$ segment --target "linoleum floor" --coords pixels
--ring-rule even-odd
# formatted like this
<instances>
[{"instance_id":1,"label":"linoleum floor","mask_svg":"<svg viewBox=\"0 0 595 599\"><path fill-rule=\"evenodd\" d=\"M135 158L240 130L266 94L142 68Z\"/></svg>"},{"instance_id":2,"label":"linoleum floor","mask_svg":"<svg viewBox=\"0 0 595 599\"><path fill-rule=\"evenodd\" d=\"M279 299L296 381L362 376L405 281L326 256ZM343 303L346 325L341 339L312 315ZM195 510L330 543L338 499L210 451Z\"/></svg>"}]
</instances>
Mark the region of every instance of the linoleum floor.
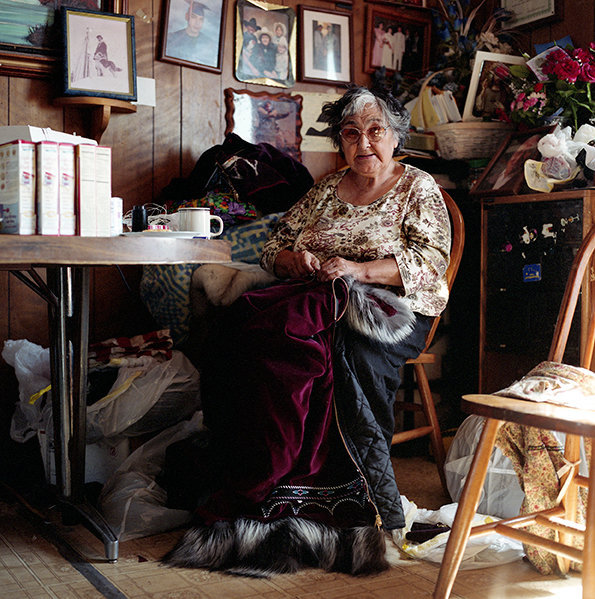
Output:
<instances>
[{"instance_id":1,"label":"linoleum floor","mask_svg":"<svg viewBox=\"0 0 595 599\"><path fill-rule=\"evenodd\" d=\"M5 492L0 499L0 599L162 599L414 599L431 597L439 566L422 561L406 561L393 566L389 571L377 576L360 578L309 570L292 575L282 575L267 580L240 578L200 570L164 568L159 562L160 557L171 548L183 531L179 531L121 543L119 561L114 564L105 562L102 543L82 526L63 526L50 511L33 513ZM451 598L458 599L577 599L581 596L581 579L576 573L564 578L542 576L523 560L507 565L459 572ZM424 457L394 459L401 492L420 507L433 510L450 501L442 492L434 464Z\"/></svg>"}]
</instances>

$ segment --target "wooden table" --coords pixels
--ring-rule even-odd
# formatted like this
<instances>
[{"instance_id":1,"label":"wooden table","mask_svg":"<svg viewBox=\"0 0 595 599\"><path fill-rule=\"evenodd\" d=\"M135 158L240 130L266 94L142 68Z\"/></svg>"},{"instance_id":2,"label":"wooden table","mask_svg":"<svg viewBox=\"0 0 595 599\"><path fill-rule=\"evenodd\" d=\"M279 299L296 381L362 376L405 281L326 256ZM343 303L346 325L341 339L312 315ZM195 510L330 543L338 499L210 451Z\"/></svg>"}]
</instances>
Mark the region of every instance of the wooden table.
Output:
<instances>
[{"instance_id":1,"label":"wooden table","mask_svg":"<svg viewBox=\"0 0 595 599\"><path fill-rule=\"evenodd\" d=\"M221 263L231 261L230 243L222 240L188 239L156 237L146 234L142 235L95 238L88 237L0 235L0 264L27 285L48 303L52 397L57 492L65 512L75 512L103 542L107 559L115 563L118 557L118 539L100 513L87 503L84 494L86 428L86 393L89 314L89 271L95 266L195 263ZM47 269L46 281L38 271L39 267Z\"/></svg>"}]
</instances>

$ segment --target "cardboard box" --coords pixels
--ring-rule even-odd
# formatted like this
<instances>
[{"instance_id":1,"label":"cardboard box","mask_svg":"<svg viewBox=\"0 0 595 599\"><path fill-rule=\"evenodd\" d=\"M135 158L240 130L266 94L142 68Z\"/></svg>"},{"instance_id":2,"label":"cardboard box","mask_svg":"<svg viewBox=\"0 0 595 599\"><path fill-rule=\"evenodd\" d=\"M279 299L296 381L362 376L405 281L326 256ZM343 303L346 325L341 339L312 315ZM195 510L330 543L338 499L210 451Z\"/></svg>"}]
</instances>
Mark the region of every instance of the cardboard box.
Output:
<instances>
[{"instance_id":1,"label":"cardboard box","mask_svg":"<svg viewBox=\"0 0 595 599\"><path fill-rule=\"evenodd\" d=\"M96 212L96 236L110 236L111 222L111 152L111 148L104 146L97 146L95 149L95 190Z\"/></svg>"},{"instance_id":2,"label":"cardboard box","mask_svg":"<svg viewBox=\"0 0 595 599\"><path fill-rule=\"evenodd\" d=\"M0 223L0 233L28 235L35 234L36 230L35 182L36 160L36 148L35 143L24 141L16 141L0 145L0 214L2 219Z\"/></svg>"},{"instance_id":3,"label":"cardboard box","mask_svg":"<svg viewBox=\"0 0 595 599\"><path fill-rule=\"evenodd\" d=\"M95 177L95 153L96 147L91 145L81 144L75 147L76 169L76 201L77 233L81 236L97 236L96 194Z\"/></svg>"},{"instance_id":4,"label":"cardboard box","mask_svg":"<svg viewBox=\"0 0 595 599\"><path fill-rule=\"evenodd\" d=\"M74 145L69 143L59 143L59 227L60 235L76 235L75 199L76 186L75 171L75 154Z\"/></svg>"},{"instance_id":5,"label":"cardboard box","mask_svg":"<svg viewBox=\"0 0 595 599\"><path fill-rule=\"evenodd\" d=\"M37 233L43 235L59 235L59 143L51 141L43 141L36 144L36 198L37 220Z\"/></svg>"},{"instance_id":6,"label":"cardboard box","mask_svg":"<svg viewBox=\"0 0 595 599\"><path fill-rule=\"evenodd\" d=\"M97 142L94 140L53 130L49 128L43 128L25 125L15 125L13 126L4 126L0 127L0 144L20 140L33 142L50 141L61 143L71 143L76 145L83 143L97 146Z\"/></svg>"}]
</instances>

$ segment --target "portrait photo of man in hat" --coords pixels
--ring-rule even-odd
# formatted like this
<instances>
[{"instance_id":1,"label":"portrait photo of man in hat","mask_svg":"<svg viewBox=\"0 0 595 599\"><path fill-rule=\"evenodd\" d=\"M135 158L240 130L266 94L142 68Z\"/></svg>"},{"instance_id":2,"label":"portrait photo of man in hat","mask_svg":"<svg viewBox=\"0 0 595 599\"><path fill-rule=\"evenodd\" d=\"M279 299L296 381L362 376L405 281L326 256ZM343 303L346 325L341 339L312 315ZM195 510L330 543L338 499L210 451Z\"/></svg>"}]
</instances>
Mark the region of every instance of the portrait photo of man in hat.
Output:
<instances>
[{"instance_id":1,"label":"portrait photo of man in hat","mask_svg":"<svg viewBox=\"0 0 595 599\"><path fill-rule=\"evenodd\" d=\"M219 62L219 44L222 4L221 0L171 0L170 14L168 16L168 24L165 48L162 57L176 59L210 67L217 67ZM179 22L182 14L184 22Z\"/></svg>"}]
</instances>

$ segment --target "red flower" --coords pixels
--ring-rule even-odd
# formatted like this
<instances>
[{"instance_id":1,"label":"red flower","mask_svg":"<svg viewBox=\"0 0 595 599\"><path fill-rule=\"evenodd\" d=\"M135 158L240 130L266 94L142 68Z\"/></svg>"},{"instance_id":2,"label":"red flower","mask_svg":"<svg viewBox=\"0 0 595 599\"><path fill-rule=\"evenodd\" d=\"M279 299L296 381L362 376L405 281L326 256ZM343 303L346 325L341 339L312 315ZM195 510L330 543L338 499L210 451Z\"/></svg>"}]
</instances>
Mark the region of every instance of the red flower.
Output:
<instances>
[{"instance_id":1,"label":"red flower","mask_svg":"<svg viewBox=\"0 0 595 599\"><path fill-rule=\"evenodd\" d=\"M533 90L535 92L540 92L543 90L544 84L543 82L537 82L534 87Z\"/></svg>"},{"instance_id":2,"label":"red flower","mask_svg":"<svg viewBox=\"0 0 595 599\"><path fill-rule=\"evenodd\" d=\"M589 64L585 64L581 67L581 71L579 76L579 80L587 82L595 82L595 64L591 63L587 63Z\"/></svg>"},{"instance_id":3,"label":"red flower","mask_svg":"<svg viewBox=\"0 0 595 599\"><path fill-rule=\"evenodd\" d=\"M570 83L574 83L579 75L581 68L578 62L569 59L558 63L554 69L554 73L557 78L563 81L566 81Z\"/></svg>"}]
</instances>

